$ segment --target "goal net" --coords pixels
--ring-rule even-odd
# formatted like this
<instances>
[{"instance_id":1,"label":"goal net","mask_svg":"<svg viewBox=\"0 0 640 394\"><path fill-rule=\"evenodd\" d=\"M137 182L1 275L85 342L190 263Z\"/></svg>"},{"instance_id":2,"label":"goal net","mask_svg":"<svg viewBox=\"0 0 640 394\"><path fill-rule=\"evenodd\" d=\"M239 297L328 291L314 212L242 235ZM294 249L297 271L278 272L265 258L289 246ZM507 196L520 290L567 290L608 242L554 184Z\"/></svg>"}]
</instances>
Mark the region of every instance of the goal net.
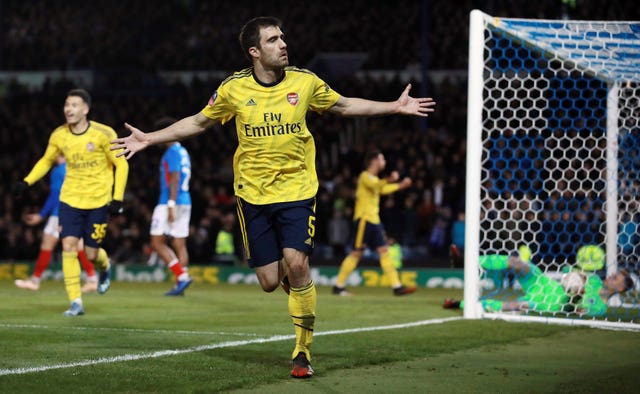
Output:
<instances>
[{"instance_id":1,"label":"goal net","mask_svg":"<svg viewBox=\"0 0 640 394\"><path fill-rule=\"evenodd\" d=\"M464 316L470 318L485 317L573 324L618 326L640 329L640 310L638 279L640 238L640 22L540 20L496 18L475 10L471 12L469 63L465 267Z\"/></svg>"}]
</instances>

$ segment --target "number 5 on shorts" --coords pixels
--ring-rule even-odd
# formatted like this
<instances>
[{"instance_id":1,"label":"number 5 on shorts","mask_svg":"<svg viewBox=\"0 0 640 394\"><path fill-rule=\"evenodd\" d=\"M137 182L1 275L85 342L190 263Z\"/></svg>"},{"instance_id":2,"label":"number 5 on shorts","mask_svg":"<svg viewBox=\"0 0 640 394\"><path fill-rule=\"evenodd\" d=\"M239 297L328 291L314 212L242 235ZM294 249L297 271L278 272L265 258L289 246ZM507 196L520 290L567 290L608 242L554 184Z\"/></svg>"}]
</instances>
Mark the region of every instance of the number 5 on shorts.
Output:
<instances>
[{"instance_id":1,"label":"number 5 on shorts","mask_svg":"<svg viewBox=\"0 0 640 394\"><path fill-rule=\"evenodd\" d=\"M315 216L309 216L308 226L308 234L310 237L314 237L315 233Z\"/></svg>"}]
</instances>

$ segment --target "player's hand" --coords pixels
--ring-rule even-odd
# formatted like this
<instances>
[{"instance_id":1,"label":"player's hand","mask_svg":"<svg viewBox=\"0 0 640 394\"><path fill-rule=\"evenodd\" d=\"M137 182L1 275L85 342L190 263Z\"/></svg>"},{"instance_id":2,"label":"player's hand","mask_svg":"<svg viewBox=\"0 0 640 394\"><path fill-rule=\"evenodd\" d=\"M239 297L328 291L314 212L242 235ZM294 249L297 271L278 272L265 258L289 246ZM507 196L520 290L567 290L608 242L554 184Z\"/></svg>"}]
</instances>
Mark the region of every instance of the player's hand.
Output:
<instances>
[{"instance_id":1,"label":"player's hand","mask_svg":"<svg viewBox=\"0 0 640 394\"><path fill-rule=\"evenodd\" d=\"M13 193L16 198L20 198L28 188L29 184L25 181L21 180L16 182L13 189Z\"/></svg>"},{"instance_id":2,"label":"player's hand","mask_svg":"<svg viewBox=\"0 0 640 394\"><path fill-rule=\"evenodd\" d=\"M410 115L414 115L424 117L428 117L430 113L434 112L436 103L432 98L415 98L408 95L412 85L409 83L397 101L397 111L399 114Z\"/></svg>"},{"instance_id":3,"label":"player's hand","mask_svg":"<svg viewBox=\"0 0 640 394\"><path fill-rule=\"evenodd\" d=\"M28 225L33 226L38 224L42 222L43 218L42 217L39 213L33 213L31 214L27 214L24 219L25 223Z\"/></svg>"},{"instance_id":4,"label":"player's hand","mask_svg":"<svg viewBox=\"0 0 640 394\"><path fill-rule=\"evenodd\" d=\"M388 178L388 181L391 182L395 182L399 179L399 175L398 171L392 171Z\"/></svg>"},{"instance_id":5,"label":"player's hand","mask_svg":"<svg viewBox=\"0 0 640 394\"><path fill-rule=\"evenodd\" d=\"M125 126L131 133L128 137L120 138L110 141L111 146L110 150L114 151L117 150L122 150L116 154L116 157L124 156L128 161L135 153L144 149L149 145L149 139L144 132L126 123Z\"/></svg>"},{"instance_id":6,"label":"player's hand","mask_svg":"<svg viewBox=\"0 0 640 394\"><path fill-rule=\"evenodd\" d=\"M405 177L399 184L401 189L407 188L411 186L412 182L411 178L407 177Z\"/></svg>"},{"instance_id":7,"label":"player's hand","mask_svg":"<svg viewBox=\"0 0 640 394\"><path fill-rule=\"evenodd\" d=\"M110 214L114 215L123 213L123 202L118 200L112 200L108 207L109 211Z\"/></svg>"}]
</instances>

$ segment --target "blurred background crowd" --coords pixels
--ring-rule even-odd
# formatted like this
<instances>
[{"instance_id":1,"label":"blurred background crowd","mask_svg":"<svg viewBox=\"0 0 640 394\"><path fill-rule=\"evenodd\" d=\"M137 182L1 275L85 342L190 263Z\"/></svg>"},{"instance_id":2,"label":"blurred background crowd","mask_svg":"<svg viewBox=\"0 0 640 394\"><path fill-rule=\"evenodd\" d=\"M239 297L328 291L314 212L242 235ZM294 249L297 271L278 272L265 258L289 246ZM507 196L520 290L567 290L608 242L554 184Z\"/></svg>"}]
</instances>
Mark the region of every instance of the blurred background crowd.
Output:
<instances>
[{"instance_id":1,"label":"blurred background crowd","mask_svg":"<svg viewBox=\"0 0 640 394\"><path fill-rule=\"evenodd\" d=\"M180 118L200 111L225 76L248 65L236 39L242 24L255 15L274 15L282 19L292 64L315 71L342 95L394 101L409 81L413 84L412 94L434 97L438 104L436 112L426 120L401 117L353 119L311 114L308 123L317 144L317 166L321 185L317 200L316 263L338 264L344 255L351 224L356 179L362 168L364 153L373 148L381 149L387 158L387 168L414 179L413 187L382 199L381 216L388 234L402 245L409 265L446 266L449 243L462 241L464 214L466 107L466 78L469 11L476 8L495 16L557 19L638 20L640 12L634 2L622 0L467 1L378 1L372 0L305 2L278 0L263 3L246 1L222 2L186 0L112 2L107 0L58 2L1 0L0 9L0 260L31 260L37 258L42 228L26 226L22 220L26 213L39 211L48 194L48 177L37 183L22 200L13 200L11 185L25 176L44 151L50 132L64 121L61 108L69 88L84 87L94 96L90 118L112 126L121 136L128 135L123 126L125 121L149 132L156 121L165 116ZM183 143L191 154L193 166L191 189L193 208L188 246L192 263L242 262L232 185L232 158L236 143L233 121ZM149 221L159 193L158 167L162 149L157 146L133 157L125 199L125 214L111 219L105 247L117 263L154 263L149 244ZM236 234L234 250L215 250L220 232ZM31 81L17 77L31 74Z\"/></svg>"}]
</instances>

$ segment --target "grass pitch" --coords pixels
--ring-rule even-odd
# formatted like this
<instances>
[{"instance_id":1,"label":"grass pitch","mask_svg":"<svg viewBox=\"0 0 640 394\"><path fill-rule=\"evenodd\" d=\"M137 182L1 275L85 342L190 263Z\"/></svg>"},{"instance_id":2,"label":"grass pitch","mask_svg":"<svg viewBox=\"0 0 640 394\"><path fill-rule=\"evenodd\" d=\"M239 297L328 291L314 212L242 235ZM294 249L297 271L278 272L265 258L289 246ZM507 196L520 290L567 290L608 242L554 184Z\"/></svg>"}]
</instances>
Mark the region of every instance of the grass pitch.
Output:
<instances>
[{"instance_id":1,"label":"grass pitch","mask_svg":"<svg viewBox=\"0 0 640 394\"><path fill-rule=\"evenodd\" d=\"M37 293L16 289L11 281L1 280L0 285L0 393L74 393L128 393L151 392L182 393L240 392L283 393L343 393L564 392L636 392L640 384L640 333L548 325L456 320L462 313L440 308L444 297L461 297L460 290L423 289L407 297L394 297L388 288L356 288L354 297L331 296L329 287L320 287L312 362L317 376L302 381L289 378L293 328L287 310L286 296L281 290L268 295L254 285L193 285L184 297L163 297L170 284L115 282L107 295L90 294L84 297L86 315L74 318L63 317L62 312L68 307L63 283L45 280Z\"/></svg>"}]
</instances>

